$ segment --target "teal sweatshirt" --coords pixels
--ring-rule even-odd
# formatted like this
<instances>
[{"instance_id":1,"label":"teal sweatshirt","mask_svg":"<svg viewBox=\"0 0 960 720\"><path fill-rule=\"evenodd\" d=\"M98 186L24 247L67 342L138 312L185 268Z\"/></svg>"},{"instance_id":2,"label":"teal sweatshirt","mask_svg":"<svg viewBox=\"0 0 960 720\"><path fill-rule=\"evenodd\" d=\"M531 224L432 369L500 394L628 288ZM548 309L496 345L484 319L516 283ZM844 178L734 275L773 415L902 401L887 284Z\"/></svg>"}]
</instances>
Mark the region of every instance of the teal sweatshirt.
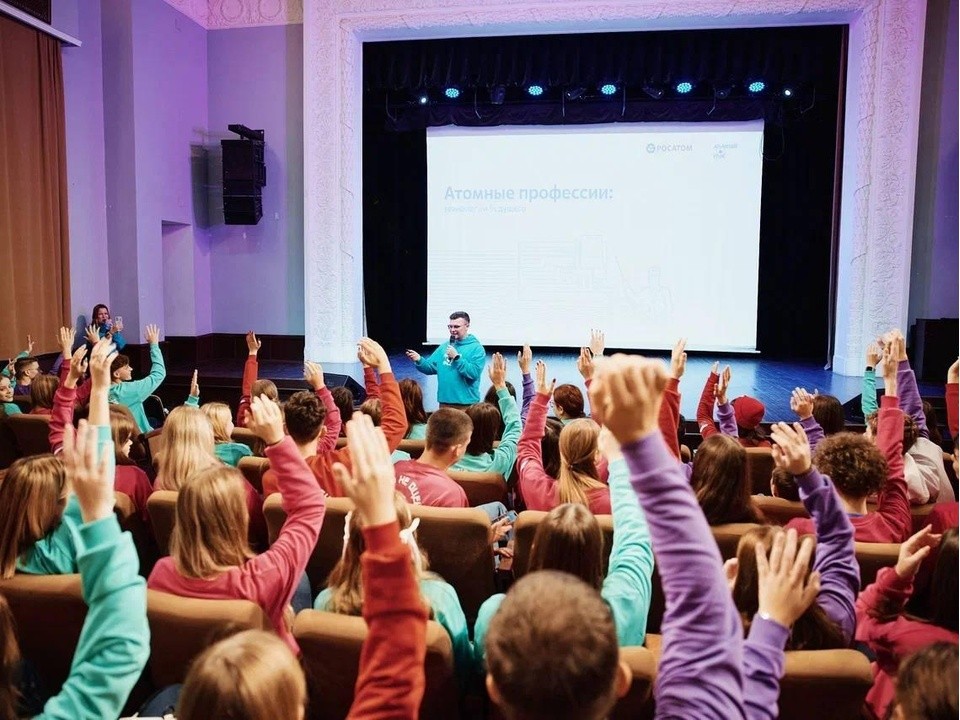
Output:
<instances>
[{"instance_id":1,"label":"teal sweatshirt","mask_svg":"<svg viewBox=\"0 0 960 720\"><path fill-rule=\"evenodd\" d=\"M444 360L449 343L442 344L428 357L422 357L415 365L423 374L438 375L438 403L472 404L480 401L480 381L487 355L483 347L474 335L471 334L453 344L460 356L449 364Z\"/></svg>"},{"instance_id":2,"label":"teal sweatshirt","mask_svg":"<svg viewBox=\"0 0 960 720\"><path fill-rule=\"evenodd\" d=\"M12 377L12 373L7 369L7 365L3 364L0 370L0 374L11 379L12 380L16 379ZM24 358L29 356L27 351L24 350L17 354L15 358L16 359Z\"/></svg>"},{"instance_id":3,"label":"teal sweatshirt","mask_svg":"<svg viewBox=\"0 0 960 720\"><path fill-rule=\"evenodd\" d=\"M121 531L115 515L98 521L81 525L77 533L79 573L88 610L73 658L69 677L57 695L48 700L37 720L89 720L118 717L149 656L149 628L146 616L146 583L138 574L138 559L131 536Z\"/></svg>"},{"instance_id":4,"label":"teal sweatshirt","mask_svg":"<svg viewBox=\"0 0 960 720\"><path fill-rule=\"evenodd\" d=\"M601 589L601 595L610 608L614 619L620 646L637 646L643 644L652 594L652 575L654 560L651 538L645 517L629 481L629 473L625 460L619 459L609 465L609 483L614 524L614 536L608 570ZM505 594L497 594L490 597L480 608L474 630L474 647L476 663L481 669L485 668L485 638L491 621L504 599Z\"/></svg>"},{"instance_id":5,"label":"teal sweatshirt","mask_svg":"<svg viewBox=\"0 0 960 720\"><path fill-rule=\"evenodd\" d=\"M253 453L249 446L243 443L227 442L220 442L215 444L214 449L215 455L225 464L236 467L242 457L251 457Z\"/></svg>"},{"instance_id":6,"label":"teal sweatshirt","mask_svg":"<svg viewBox=\"0 0 960 720\"><path fill-rule=\"evenodd\" d=\"M498 405L505 425L499 446L495 448L493 452L479 455L466 455L449 469L454 470L476 472L497 472L505 478L509 477L517 456L517 448L522 429L520 415L516 401L505 387L497 391Z\"/></svg>"},{"instance_id":7,"label":"teal sweatshirt","mask_svg":"<svg viewBox=\"0 0 960 720\"><path fill-rule=\"evenodd\" d=\"M874 412L879 410L876 393L876 375L874 369L865 370L862 383L861 408L864 418Z\"/></svg>"},{"instance_id":8,"label":"teal sweatshirt","mask_svg":"<svg viewBox=\"0 0 960 720\"><path fill-rule=\"evenodd\" d=\"M109 391L109 402L125 405L129 408L141 432L146 433L152 429L147 419L143 406L143 401L148 397L153 394L165 378L165 367L163 357L158 344L150 344L150 355L152 366L149 375L143 379L113 384Z\"/></svg>"},{"instance_id":9,"label":"teal sweatshirt","mask_svg":"<svg viewBox=\"0 0 960 720\"><path fill-rule=\"evenodd\" d=\"M420 591L432 609L433 619L445 629L451 638L457 675L463 685L473 674L474 651L469 636L467 622L456 591L451 585L438 577L420 579ZM331 594L330 588L324 588L317 597L313 608L317 610L328 611Z\"/></svg>"},{"instance_id":10,"label":"teal sweatshirt","mask_svg":"<svg viewBox=\"0 0 960 720\"><path fill-rule=\"evenodd\" d=\"M426 423L409 424L409 428L405 439L425 440L426 436L426 430L427 426Z\"/></svg>"},{"instance_id":11,"label":"teal sweatshirt","mask_svg":"<svg viewBox=\"0 0 960 720\"><path fill-rule=\"evenodd\" d=\"M6 415L9 416L19 414L22 412L18 404L10 402L12 403L3 403L3 409Z\"/></svg>"},{"instance_id":12,"label":"teal sweatshirt","mask_svg":"<svg viewBox=\"0 0 960 720\"><path fill-rule=\"evenodd\" d=\"M78 528L83 524L79 503L75 495L70 493L60 522L55 529L43 538L39 540L17 560L17 572L39 575L53 575L70 574L78 572L77 558L78 554L77 539Z\"/></svg>"}]
</instances>

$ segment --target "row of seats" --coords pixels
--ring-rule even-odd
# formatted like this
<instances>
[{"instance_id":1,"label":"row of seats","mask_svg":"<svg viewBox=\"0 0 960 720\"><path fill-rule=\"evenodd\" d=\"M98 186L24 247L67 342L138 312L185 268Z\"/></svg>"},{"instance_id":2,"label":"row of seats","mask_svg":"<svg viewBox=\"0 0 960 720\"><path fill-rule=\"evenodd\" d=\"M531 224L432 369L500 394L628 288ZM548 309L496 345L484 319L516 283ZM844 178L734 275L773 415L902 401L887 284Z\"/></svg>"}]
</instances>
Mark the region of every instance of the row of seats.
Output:
<instances>
[{"instance_id":1,"label":"row of seats","mask_svg":"<svg viewBox=\"0 0 960 720\"><path fill-rule=\"evenodd\" d=\"M197 600L150 590L147 596L147 611L151 632L151 654L148 665L149 682L154 689L183 681L192 660L226 631L238 629L270 629L270 621L256 604L243 600ZM45 576L20 575L0 582L0 590L6 597L20 629L22 655L30 659L50 687L60 687L66 678L86 612L79 575ZM352 701L362 645L367 631L364 619L311 610L299 612L293 623L293 633L301 648L311 702L306 716L312 720L331 720L345 717ZM856 717L872 681L872 672L865 656L852 650L786 652L786 671L781 685L780 716L783 720L816 717L829 720ZM459 691L449 636L439 624L430 621L427 632L426 687L420 718L458 718ZM616 705L612 718L653 718L652 689L662 642L659 635L649 635L645 647L621 648L621 657L632 670L633 680L629 693Z\"/></svg>"}]
</instances>

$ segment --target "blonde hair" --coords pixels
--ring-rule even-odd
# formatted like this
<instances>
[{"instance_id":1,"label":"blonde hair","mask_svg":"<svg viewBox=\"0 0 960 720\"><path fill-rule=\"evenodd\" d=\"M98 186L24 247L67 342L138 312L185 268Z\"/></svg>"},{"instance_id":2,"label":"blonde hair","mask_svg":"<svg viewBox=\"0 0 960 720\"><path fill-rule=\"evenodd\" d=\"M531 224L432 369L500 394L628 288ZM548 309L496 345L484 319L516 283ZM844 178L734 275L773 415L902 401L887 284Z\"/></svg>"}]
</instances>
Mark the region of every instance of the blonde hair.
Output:
<instances>
[{"instance_id":1,"label":"blonde hair","mask_svg":"<svg viewBox=\"0 0 960 720\"><path fill-rule=\"evenodd\" d=\"M347 615L361 615L363 603L363 591L360 559L366 547L357 513L350 512L345 530L345 542L341 557L328 576L327 585L330 590L330 598L327 611ZM428 571L428 563L425 553L416 546L416 540L411 531L408 542L411 546L411 557L418 579L437 577ZM412 518L409 507L402 495L395 492L394 500L399 526L403 529L411 528Z\"/></svg>"},{"instance_id":2,"label":"blonde hair","mask_svg":"<svg viewBox=\"0 0 960 720\"><path fill-rule=\"evenodd\" d=\"M212 578L232 568L241 566L254 555L247 540L249 519L244 490L244 479L240 472L234 468L221 465L198 473L179 489L176 506L176 519L170 540L170 554L180 575L192 578Z\"/></svg>"},{"instance_id":3,"label":"blonde hair","mask_svg":"<svg viewBox=\"0 0 960 720\"><path fill-rule=\"evenodd\" d=\"M589 419L577 419L564 426L559 439L559 448L561 459L558 481L558 503L576 503L589 506L587 491L607 488L600 480L596 467L596 457L598 446L599 425Z\"/></svg>"},{"instance_id":4,"label":"blonde hair","mask_svg":"<svg viewBox=\"0 0 960 720\"><path fill-rule=\"evenodd\" d=\"M210 402L203 405L200 409L209 421L212 427L215 443L231 442L230 434L227 430L232 421L231 411L227 404L219 402Z\"/></svg>"},{"instance_id":5,"label":"blonde hair","mask_svg":"<svg viewBox=\"0 0 960 720\"><path fill-rule=\"evenodd\" d=\"M17 560L38 541L55 529L61 519L68 492L66 475L61 461L52 455L47 454L19 459L13 463L0 483L0 577L6 579L15 575Z\"/></svg>"},{"instance_id":6,"label":"blonde hair","mask_svg":"<svg viewBox=\"0 0 960 720\"><path fill-rule=\"evenodd\" d=\"M164 425L161 437L162 444L157 456L158 471L154 489L177 491L201 471L221 464L214 452L214 436L211 424L198 408L186 406L180 406L171 411Z\"/></svg>"},{"instance_id":7,"label":"blonde hair","mask_svg":"<svg viewBox=\"0 0 960 720\"><path fill-rule=\"evenodd\" d=\"M204 720L215 717L228 717L234 720L271 720L275 718L299 718L304 710L306 699L306 683L299 664L286 644L273 633L256 630L247 630L219 642L208 648L193 662L182 689L177 706L177 717L181 720Z\"/></svg>"}]
</instances>

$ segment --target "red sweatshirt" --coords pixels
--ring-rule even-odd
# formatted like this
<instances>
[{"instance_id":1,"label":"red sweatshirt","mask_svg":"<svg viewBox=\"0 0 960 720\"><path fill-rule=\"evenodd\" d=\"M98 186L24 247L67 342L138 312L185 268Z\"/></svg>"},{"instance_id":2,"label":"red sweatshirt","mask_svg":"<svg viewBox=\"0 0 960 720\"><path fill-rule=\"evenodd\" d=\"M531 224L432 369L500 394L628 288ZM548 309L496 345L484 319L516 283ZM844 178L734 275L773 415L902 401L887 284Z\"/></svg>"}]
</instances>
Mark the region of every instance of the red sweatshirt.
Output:
<instances>
[{"instance_id":1,"label":"red sweatshirt","mask_svg":"<svg viewBox=\"0 0 960 720\"><path fill-rule=\"evenodd\" d=\"M362 529L367 550L361 555L361 568L364 593L362 613L368 627L368 634L362 648L354 699L348 716L349 720L413 720L417 718L425 687L426 625L428 614L413 572L409 548L400 541L398 522Z\"/></svg>"},{"instance_id":2,"label":"red sweatshirt","mask_svg":"<svg viewBox=\"0 0 960 720\"><path fill-rule=\"evenodd\" d=\"M246 427L251 399L252 387L253 383L258 379L258 366L257 355L248 355L243 371L241 397L238 407L235 423L236 427Z\"/></svg>"},{"instance_id":3,"label":"red sweatshirt","mask_svg":"<svg viewBox=\"0 0 960 720\"><path fill-rule=\"evenodd\" d=\"M899 409L897 396L886 395L881 398L881 406L878 419L877 445L887 461L888 479L878 495L877 509L864 515L849 515L855 531L854 540L860 542L897 543L905 541L912 533L912 519L904 474L904 466L902 450L903 438L903 412ZM786 524L786 528L795 528L799 534L812 534L816 532L811 518L795 518Z\"/></svg>"},{"instance_id":4,"label":"red sweatshirt","mask_svg":"<svg viewBox=\"0 0 960 720\"><path fill-rule=\"evenodd\" d=\"M952 438L956 439L960 430L960 407L960 384L956 383L948 383L946 386L946 392L945 397L946 401L947 419L948 428Z\"/></svg>"},{"instance_id":5,"label":"red sweatshirt","mask_svg":"<svg viewBox=\"0 0 960 720\"><path fill-rule=\"evenodd\" d=\"M463 488L445 472L417 460L407 460L395 463L396 490L402 494L409 503L416 505L423 505L435 507L462 508L469 507L469 501Z\"/></svg>"},{"instance_id":6,"label":"red sweatshirt","mask_svg":"<svg viewBox=\"0 0 960 720\"><path fill-rule=\"evenodd\" d=\"M342 497L344 493L335 479L332 468L334 463L340 462L350 471L352 467L352 459L348 448L335 449L339 433L340 415L330 395L325 425L328 429L324 437L320 439L317 449L318 454L309 458L307 462L314 474L321 488L331 497ZM381 374L382 411L381 428L387 440L390 451L395 451L407 432L407 423L402 399L397 381L392 372ZM280 491L276 482L276 476L272 470L267 470L263 477L263 486L265 495ZM332 424L335 417L337 425L336 429L332 429ZM325 394L329 396L329 390L325 388L319 392L326 390Z\"/></svg>"},{"instance_id":7,"label":"red sweatshirt","mask_svg":"<svg viewBox=\"0 0 960 720\"><path fill-rule=\"evenodd\" d=\"M324 496L291 438L285 437L282 441L266 449L267 456L277 469L287 518L276 541L267 551L252 558L242 565L210 578L188 578L180 574L172 557L161 557L148 578L148 588L186 597L214 599L245 599L258 603L270 618L276 631L298 656L299 648L284 620L284 614L316 543L325 512ZM409 550L406 558L409 565Z\"/></svg>"},{"instance_id":8,"label":"red sweatshirt","mask_svg":"<svg viewBox=\"0 0 960 720\"><path fill-rule=\"evenodd\" d=\"M867 644L876 657L873 667L874 673L874 685L867 694L866 703L876 718L884 718L895 693L895 681L900 662L914 652L930 644L940 641L958 643L957 633L927 622L909 619L901 614L913 591L912 580L900 578L895 569L888 567L880 570L875 581L861 593L856 603L857 623L856 640Z\"/></svg>"},{"instance_id":9,"label":"red sweatshirt","mask_svg":"<svg viewBox=\"0 0 960 720\"><path fill-rule=\"evenodd\" d=\"M76 388L75 407L86 405L88 403L92 389L92 382L88 380L86 381L81 380L79 385ZM72 358L67 358L62 361L59 373L59 381L61 385L65 382L69 374L72 362Z\"/></svg>"},{"instance_id":10,"label":"red sweatshirt","mask_svg":"<svg viewBox=\"0 0 960 720\"><path fill-rule=\"evenodd\" d=\"M537 393L532 402L518 445L517 463L519 480L518 486L527 508L533 510L549 511L559 504L558 495L558 481L545 472L542 462L541 440L544 436L548 404L551 397L547 394ZM595 514L612 514L609 487L590 490L587 495L589 509Z\"/></svg>"}]
</instances>

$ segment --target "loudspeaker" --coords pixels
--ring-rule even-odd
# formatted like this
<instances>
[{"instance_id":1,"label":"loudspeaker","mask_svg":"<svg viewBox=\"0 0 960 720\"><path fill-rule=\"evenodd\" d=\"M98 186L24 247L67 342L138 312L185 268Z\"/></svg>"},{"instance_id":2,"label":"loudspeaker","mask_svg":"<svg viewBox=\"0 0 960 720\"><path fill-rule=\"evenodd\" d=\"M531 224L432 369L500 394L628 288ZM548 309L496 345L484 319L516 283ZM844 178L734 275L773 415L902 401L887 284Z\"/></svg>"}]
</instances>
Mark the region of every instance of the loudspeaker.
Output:
<instances>
[{"instance_id":1,"label":"loudspeaker","mask_svg":"<svg viewBox=\"0 0 960 720\"><path fill-rule=\"evenodd\" d=\"M257 224L262 216L261 187L265 185L266 175L264 160L264 144L262 140L221 140L223 187L223 201L224 219L226 224L237 225Z\"/></svg>"},{"instance_id":2,"label":"loudspeaker","mask_svg":"<svg viewBox=\"0 0 960 720\"><path fill-rule=\"evenodd\" d=\"M223 200L223 207L225 224L238 225L256 225L262 216L262 200L260 196L225 196Z\"/></svg>"},{"instance_id":3,"label":"loudspeaker","mask_svg":"<svg viewBox=\"0 0 960 720\"><path fill-rule=\"evenodd\" d=\"M352 377L348 375L326 372L324 372L324 381L326 386L330 388L339 387L345 387L351 391L354 397L355 404L360 405L366 398L365 388Z\"/></svg>"}]
</instances>

